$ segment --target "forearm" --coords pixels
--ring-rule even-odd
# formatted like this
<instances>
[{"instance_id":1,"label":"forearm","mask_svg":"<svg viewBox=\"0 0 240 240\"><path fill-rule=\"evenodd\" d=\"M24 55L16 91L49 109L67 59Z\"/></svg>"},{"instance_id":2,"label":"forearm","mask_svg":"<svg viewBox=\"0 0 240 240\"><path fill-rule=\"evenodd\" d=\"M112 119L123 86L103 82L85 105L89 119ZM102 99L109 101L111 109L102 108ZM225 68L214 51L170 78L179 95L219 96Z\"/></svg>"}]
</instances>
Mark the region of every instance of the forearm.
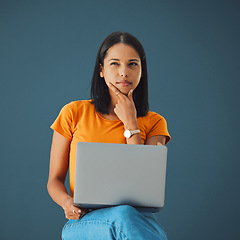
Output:
<instances>
[{"instance_id":1,"label":"forearm","mask_svg":"<svg viewBox=\"0 0 240 240\"><path fill-rule=\"evenodd\" d=\"M64 209L65 208L65 204L68 199L71 198L67 192L66 188L65 187L63 182L59 179L51 179L53 180L49 180L47 186L48 192L52 199L59 205Z\"/></svg>"},{"instance_id":2,"label":"forearm","mask_svg":"<svg viewBox=\"0 0 240 240\"><path fill-rule=\"evenodd\" d=\"M140 133L138 133L133 135L129 138L126 138L127 144L143 144ZM124 125L125 130L135 130L139 129L138 126L137 120L134 121L130 122L128 122L128 123Z\"/></svg>"}]
</instances>

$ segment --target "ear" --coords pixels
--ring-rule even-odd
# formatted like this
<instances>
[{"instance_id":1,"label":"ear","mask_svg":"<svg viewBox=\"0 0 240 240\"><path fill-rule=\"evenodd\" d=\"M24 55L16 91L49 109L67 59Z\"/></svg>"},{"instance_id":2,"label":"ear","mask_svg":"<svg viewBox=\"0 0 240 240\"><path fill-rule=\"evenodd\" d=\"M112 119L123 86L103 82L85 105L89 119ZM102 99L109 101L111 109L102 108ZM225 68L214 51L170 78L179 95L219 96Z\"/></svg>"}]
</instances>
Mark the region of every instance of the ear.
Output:
<instances>
[{"instance_id":1,"label":"ear","mask_svg":"<svg viewBox=\"0 0 240 240\"><path fill-rule=\"evenodd\" d=\"M103 78L104 77L103 70L103 68L101 64L100 65L99 69L100 77Z\"/></svg>"}]
</instances>

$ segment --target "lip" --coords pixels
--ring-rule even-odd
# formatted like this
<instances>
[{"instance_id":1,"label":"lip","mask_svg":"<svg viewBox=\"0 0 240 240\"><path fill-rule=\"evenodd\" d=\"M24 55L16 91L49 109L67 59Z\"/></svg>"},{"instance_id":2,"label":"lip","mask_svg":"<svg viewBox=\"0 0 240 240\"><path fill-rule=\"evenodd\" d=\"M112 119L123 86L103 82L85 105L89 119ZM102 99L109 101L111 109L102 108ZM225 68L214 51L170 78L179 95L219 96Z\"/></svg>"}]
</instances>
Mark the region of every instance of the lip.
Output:
<instances>
[{"instance_id":1,"label":"lip","mask_svg":"<svg viewBox=\"0 0 240 240\"><path fill-rule=\"evenodd\" d=\"M125 87L131 85L132 83L126 80L122 81L117 82L117 84L122 86Z\"/></svg>"}]
</instances>

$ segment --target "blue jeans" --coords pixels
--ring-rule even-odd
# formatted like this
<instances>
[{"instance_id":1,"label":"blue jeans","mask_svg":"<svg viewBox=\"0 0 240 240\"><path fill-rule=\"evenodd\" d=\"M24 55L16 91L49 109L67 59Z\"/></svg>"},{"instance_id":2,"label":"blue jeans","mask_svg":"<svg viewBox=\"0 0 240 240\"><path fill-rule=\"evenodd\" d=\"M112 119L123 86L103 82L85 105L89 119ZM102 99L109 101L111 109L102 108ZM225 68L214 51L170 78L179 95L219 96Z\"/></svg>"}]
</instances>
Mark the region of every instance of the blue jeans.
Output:
<instances>
[{"instance_id":1,"label":"blue jeans","mask_svg":"<svg viewBox=\"0 0 240 240\"><path fill-rule=\"evenodd\" d=\"M158 222L154 214L150 212L143 212L135 208L128 205L120 205L120 206L105 208L94 210L84 215L78 220L69 220L65 225L62 231L62 239L65 240L112 240L116 239L121 240L167 240L166 234L161 226Z\"/></svg>"}]
</instances>

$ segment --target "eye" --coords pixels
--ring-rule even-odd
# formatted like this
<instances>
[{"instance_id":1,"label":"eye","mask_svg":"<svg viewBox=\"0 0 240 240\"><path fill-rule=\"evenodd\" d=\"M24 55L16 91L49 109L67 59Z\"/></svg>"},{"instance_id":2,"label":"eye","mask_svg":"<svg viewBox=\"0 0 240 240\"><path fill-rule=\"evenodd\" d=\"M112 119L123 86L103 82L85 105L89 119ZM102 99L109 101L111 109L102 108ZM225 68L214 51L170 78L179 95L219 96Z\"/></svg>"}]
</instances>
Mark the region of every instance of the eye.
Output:
<instances>
[{"instance_id":1,"label":"eye","mask_svg":"<svg viewBox=\"0 0 240 240\"><path fill-rule=\"evenodd\" d=\"M111 65L120 65L116 62L112 62L112 63L109 64Z\"/></svg>"},{"instance_id":2,"label":"eye","mask_svg":"<svg viewBox=\"0 0 240 240\"><path fill-rule=\"evenodd\" d=\"M138 63L134 62L129 63L130 66L138 66Z\"/></svg>"}]
</instances>

